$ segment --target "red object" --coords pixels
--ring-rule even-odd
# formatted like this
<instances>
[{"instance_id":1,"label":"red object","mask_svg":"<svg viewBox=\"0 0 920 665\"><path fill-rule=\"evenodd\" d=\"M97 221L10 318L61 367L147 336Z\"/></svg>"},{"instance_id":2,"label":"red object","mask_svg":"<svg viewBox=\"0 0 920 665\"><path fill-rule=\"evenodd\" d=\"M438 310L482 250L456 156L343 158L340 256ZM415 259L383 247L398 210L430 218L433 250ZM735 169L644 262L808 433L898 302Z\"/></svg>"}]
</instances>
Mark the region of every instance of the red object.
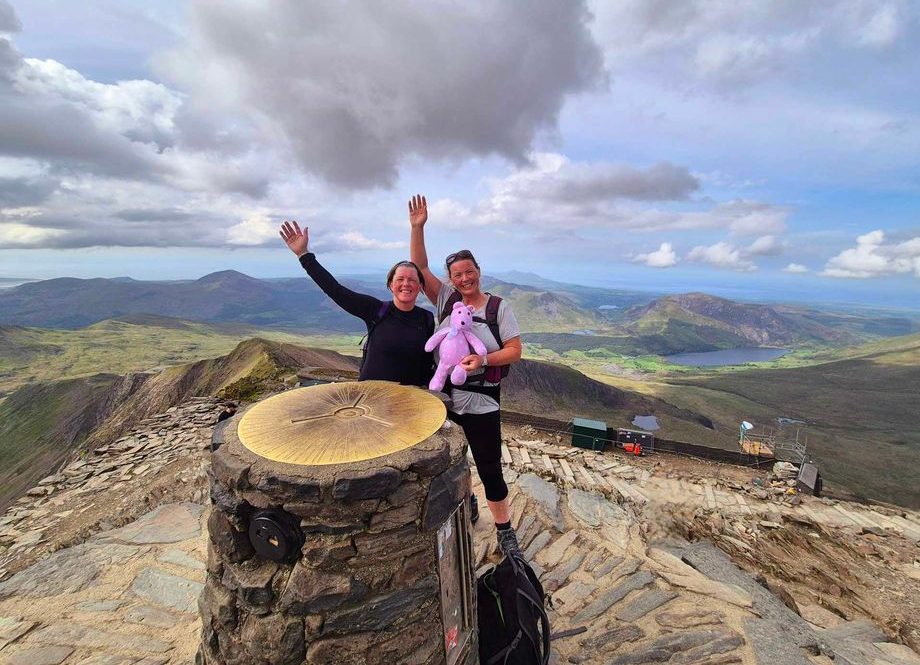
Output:
<instances>
[{"instance_id":1,"label":"red object","mask_svg":"<svg viewBox=\"0 0 920 665\"><path fill-rule=\"evenodd\" d=\"M634 443L626 443L623 447L625 452L632 453L637 456L641 455L642 448L641 444L637 443L633 444Z\"/></svg>"},{"instance_id":2,"label":"red object","mask_svg":"<svg viewBox=\"0 0 920 665\"><path fill-rule=\"evenodd\" d=\"M452 626L445 634L445 647L447 651L457 647L459 634L458 626Z\"/></svg>"}]
</instances>

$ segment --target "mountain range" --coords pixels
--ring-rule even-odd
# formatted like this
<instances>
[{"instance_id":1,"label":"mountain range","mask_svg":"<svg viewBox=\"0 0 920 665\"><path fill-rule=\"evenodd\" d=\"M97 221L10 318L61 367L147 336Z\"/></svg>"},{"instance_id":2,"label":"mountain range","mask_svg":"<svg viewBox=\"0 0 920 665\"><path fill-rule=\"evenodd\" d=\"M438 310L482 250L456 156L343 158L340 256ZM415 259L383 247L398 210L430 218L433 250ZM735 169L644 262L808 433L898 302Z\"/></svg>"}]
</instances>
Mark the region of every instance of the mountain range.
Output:
<instances>
[{"instance_id":1,"label":"mountain range","mask_svg":"<svg viewBox=\"0 0 920 665\"><path fill-rule=\"evenodd\" d=\"M920 329L918 319L900 315L861 315L794 307L739 303L700 293L655 298L645 293L562 284L544 280L537 286L483 277L483 288L510 301L527 340L554 350L605 347L617 352L662 354L764 345L783 346L798 344L850 344L883 336L903 335ZM1 324L75 330L105 320L140 315L155 315L195 321L317 332L360 332L363 324L339 309L308 279L260 280L235 271L221 271L193 281L153 282L128 279L84 279L64 278L32 282L0 291L0 320ZM388 295L382 283L343 280L348 287L383 298Z\"/></svg>"}]
</instances>

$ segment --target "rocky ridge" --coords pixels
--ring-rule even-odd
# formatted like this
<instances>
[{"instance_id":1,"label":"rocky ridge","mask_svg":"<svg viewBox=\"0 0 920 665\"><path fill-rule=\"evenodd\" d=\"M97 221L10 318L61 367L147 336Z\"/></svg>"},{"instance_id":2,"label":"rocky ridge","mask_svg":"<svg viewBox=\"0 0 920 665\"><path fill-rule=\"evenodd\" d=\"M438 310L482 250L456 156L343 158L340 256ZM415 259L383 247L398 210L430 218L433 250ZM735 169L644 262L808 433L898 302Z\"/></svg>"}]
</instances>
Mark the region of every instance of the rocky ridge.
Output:
<instances>
[{"instance_id":1,"label":"rocky ridge","mask_svg":"<svg viewBox=\"0 0 920 665\"><path fill-rule=\"evenodd\" d=\"M761 493L748 470L680 459L640 458L577 449L531 429L506 426L505 462L509 468L513 522L549 596L555 663L829 663L870 664L920 663L920 658L904 641L916 648L920 523L917 513L802 497L794 506L784 494ZM4 533L0 590L0 662L16 665L165 665L191 662L199 641L200 623L195 602L203 580L207 546L205 484L211 428L220 406L216 400L195 399L148 420L112 445L44 480L0 518ZM493 530L486 510L474 530L476 564L485 567L496 560ZM769 571L791 565L793 557L824 568L821 580L805 574L797 585ZM893 626L880 619L879 604L903 622Z\"/></svg>"}]
</instances>

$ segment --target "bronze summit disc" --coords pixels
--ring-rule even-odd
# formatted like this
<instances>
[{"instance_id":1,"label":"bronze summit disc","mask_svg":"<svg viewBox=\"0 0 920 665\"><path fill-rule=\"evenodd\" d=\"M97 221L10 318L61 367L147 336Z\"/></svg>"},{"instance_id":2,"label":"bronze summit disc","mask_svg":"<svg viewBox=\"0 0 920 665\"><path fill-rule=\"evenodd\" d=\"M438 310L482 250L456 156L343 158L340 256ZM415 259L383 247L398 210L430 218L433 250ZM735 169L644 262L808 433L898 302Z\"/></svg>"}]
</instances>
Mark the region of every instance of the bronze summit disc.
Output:
<instances>
[{"instance_id":1,"label":"bronze summit disc","mask_svg":"<svg viewBox=\"0 0 920 665\"><path fill-rule=\"evenodd\" d=\"M244 415L238 426L238 437L245 447L259 456L279 462L303 465L324 465L357 462L382 456L406 449L428 438L440 428L446 417L446 409L439 399L421 389L384 381L363 381L325 384L287 391L257 404Z\"/></svg>"}]
</instances>

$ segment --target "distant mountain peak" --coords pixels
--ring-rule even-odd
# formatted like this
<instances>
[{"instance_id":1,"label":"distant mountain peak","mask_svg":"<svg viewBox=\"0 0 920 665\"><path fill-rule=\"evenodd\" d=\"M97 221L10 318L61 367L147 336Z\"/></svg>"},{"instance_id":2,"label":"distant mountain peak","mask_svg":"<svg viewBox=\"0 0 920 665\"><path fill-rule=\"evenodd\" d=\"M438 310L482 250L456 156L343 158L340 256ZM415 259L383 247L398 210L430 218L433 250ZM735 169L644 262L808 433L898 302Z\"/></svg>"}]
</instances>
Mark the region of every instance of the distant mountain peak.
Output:
<instances>
[{"instance_id":1,"label":"distant mountain peak","mask_svg":"<svg viewBox=\"0 0 920 665\"><path fill-rule=\"evenodd\" d=\"M245 283L245 284L260 283L260 280L257 279L235 270L224 270L208 274L195 281L199 284L222 284Z\"/></svg>"}]
</instances>

